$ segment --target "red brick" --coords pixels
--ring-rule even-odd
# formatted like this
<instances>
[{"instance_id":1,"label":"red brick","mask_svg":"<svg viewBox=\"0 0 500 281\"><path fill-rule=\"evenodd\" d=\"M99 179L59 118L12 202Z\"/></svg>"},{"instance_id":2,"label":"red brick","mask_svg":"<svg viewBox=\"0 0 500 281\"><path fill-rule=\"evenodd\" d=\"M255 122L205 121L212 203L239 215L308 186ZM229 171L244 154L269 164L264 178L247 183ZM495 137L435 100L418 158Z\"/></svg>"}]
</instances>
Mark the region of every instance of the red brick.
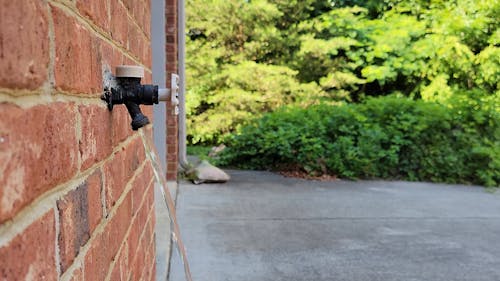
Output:
<instances>
[{"instance_id":1,"label":"red brick","mask_svg":"<svg viewBox=\"0 0 500 281\"><path fill-rule=\"evenodd\" d=\"M0 187L0 223L13 216L26 205L45 192L56 185L72 177L77 172L78 145L75 126L76 120L74 103L55 103L44 105L40 105L25 109L12 104L0 103L0 111L3 115L0 119L0 175Z\"/></svg>"},{"instance_id":2,"label":"red brick","mask_svg":"<svg viewBox=\"0 0 500 281\"><path fill-rule=\"evenodd\" d=\"M148 126L150 127L145 127L144 132L147 138L148 137L152 142L153 138L153 126Z\"/></svg>"},{"instance_id":3,"label":"red brick","mask_svg":"<svg viewBox=\"0 0 500 281\"><path fill-rule=\"evenodd\" d=\"M148 204L148 205L150 208L150 212L148 222L145 228L143 239L145 240L145 245L151 245L154 240L154 209L154 204L155 203L151 202L153 204Z\"/></svg>"},{"instance_id":4,"label":"red brick","mask_svg":"<svg viewBox=\"0 0 500 281\"><path fill-rule=\"evenodd\" d=\"M113 146L115 146L126 139L133 134L133 131L130 124L131 120L130 116L125 106L120 105L113 107L112 116L112 142Z\"/></svg>"},{"instance_id":5,"label":"red brick","mask_svg":"<svg viewBox=\"0 0 500 281\"><path fill-rule=\"evenodd\" d=\"M117 49L115 49L112 45L102 40L99 42L101 57L101 63L103 68L106 68L113 72L115 71L116 66L124 64L123 63L123 55L121 51Z\"/></svg>"},{"instance_id":6,"label":"red brick","mask_svg":"<svg viewBox=\"0 0 500 281\"><path fill-rule=\"evenodd\" d=\"M94 37L74 18L67 15L57 7L52 7L55 30L55 42L56 50L55 73L56 87L62 90L72 92L89 94L102 92L102 70L100 62L99 45L98 39Z\"/></svg>"},{"instance_id":7,"label":"red brick","mask_svg":"<svg viewBox=\"0 0 500 281\"><path fill-rule=\"evenodd\" d=\"M151 18L148 16L146 16L145 6L144 2L138 1L134 1L135 5L133 13L133 17L135 21L138 26L142 26L143 29L144 27L144 23L146 18ZM142 35L144 32L142 29L140 31Z\"/></svg>"},{"instance_id":8,"label":"red brick","mask_svg":"<svg viewBox=\"0 0 500 281\"><path fill-rule=\"evenodd\" d=\"M70 280L73 281L84 281L83 270L81 267L76 269L73 272Z\"/></svg>"},{"instance_id":9,"label":"red brick","mask_svg":"<svg viewBox=\"0 0 500 281\"><path fill-rule=\"evenodd\" d=\"M177 62L177 55L172 53L170 54L167 53L166 58L167 65L168 64L176 64Z\"/></svg>"},{"instance_id":10,"label":"red brick","mask_svg":"<svg viewBox=\"0 0 500 281\"><path fill-rule=\"evenodd\" d=\"M88 186L86 182L76 189L70 192L61 199L57 201L57 207L59 212L60 228L60 233L58 238L61 261L61 268L63 272L71 265L80 251L80 247L86 244L90 236L88 201Z\"/></svg>"},{"instance_id":11,"label":"red brick","mask_svg":"<svg viewBox=\"0 0 500 281\"><path fill-rule=\"evenodd\" d=\"M126 8L121 4L119 0L111 0L111 35L113 39L123 46L126 46L128 33L128 20Z\"/></svg>"},{"instance_id":12,"label":"red brick","mask_svg":"<svg viewBox=\"0 0 500 281\"><path fill-rule=\"evenodd\" d=\"M178 168L176 164L167 164L168 168L167 169L167 175L166 177L168 181L176 180L177 178Z\"/></svg>"},{"instance_id":13,"label":"red brick","mask_svg":"<svg viewBox=\"0 0 500 281\"><path fill-rule=\"evenodd\" d=\"M57 280L58 275L56 271L55 263L55 249L54 242L56 238L54 212L55 211L51 210L33 223L6 245L0 248L0 275L3 280L20 280L21 278L27 280Z\"/></svg>"},{"instance_id":14,"label":"red brick","mask_svg":"<svg viewBox=\"0 0 500 281\"><path fill-rule=\"evenodd\" d=\"M173 154L167 154L167 161L168 161L170 162L168 163L173 165L177 163L170 163L171 162L177 160L177 155Z\"/></svg>"},{"instance_id":15,"label":"red brick","mask_svg":"<svg viewBox=\"0 0 500 281\"><path fill-rule=\"evenodd\" d=\"M102 238L107 234L104 232L96 237L86 255L84 261L84 274L85 280L91 281L100 280L105 280L108 268L111 263L111 258L109 254L108 247L107 239Z\"/></svg>"},{"instance_id":16,"label":"red brick","mask_svg":"<svg viewBox=\"0 0 500 281\"><path fill-rule=\"evenodd\" d=\"M127 65L133 65L137 64L135 61L130 58L126 56L124 58L124 64Z\"/></svg>"},{"instance_id":17,"label":"red brick","mask_svg":"<svg viewBox=\"0 0 500 281\"><path fill-rule=\"evenodd\" d=\"M166 52L175 53L177 52L177 49L176 45L172 44L166 44L165 50Z\"/></svg>"},{"instance_id":18,"label":"red brick","mask_svg":"<svg viewBox=\"0 0 500 281\"><path fill-rule=\"evenodd\" d=\"M108 12L110 8L107 1L97 0L88 1L90 0L77 0L77 7L80 12L84 17L89 18L93 22L107 32L109 29Z\"/></svg>"},{"instance_id":19,"label":"red brick","mask_svg":"<svg viewBox=\"0 0 500 281\"><path fill-rule=\"evenodd\" d=\"M106 163L104 167L105 175L106 206L108 210L112 207L121 195L127 183L141 163L145 160L145 153L141 138L135 138L130 144L121 151L117 152L112 160Z\"/></svg>"},{"instance_id":20,"label":"red brick","mask_svg":"<svg viewBox=\"0 0 500 281\"><path fill-rule=\"evenodd\" d=\"M150 72L146 72L143 81L144 84L152 84L152 74Z\"/></svg>"},{"instance_id":21,"label":"red brick","mask_svg":"<svg viewBox=\"0 0 500 281\"><path fill-rule=\"evenodd\" d=\"M152 266L151 274L150 277L149 281L155 281L156 279L156 262L154 262Z\"/></svg>"},{"instance_id":22,"label":"red brick","mask_svg":"<svg viewBox=\"0 0 500 281\"><path fill-rule=\"evenodd\" d=\"M99 234L93 242L85 257L85 280L104 280L112 261L117 259L117 255L118 251L125 240L125 235L129 226L130 226L132 217L131 214L131 197L129 193L123 201L121 205L117 207L116 213L109 220L102 233Z\"/></svg>"},{"instance_id":23,"label":"red brick","mask_svg":"<svg viewBox=\"0 0 500 281\"><path fill-rule=\"evenodd\" d=\"M102 185L102 174L99 169L90 176L86 180L88 192L87 196L88 200L88 211L89 225L90 233L92 234L103 217L103 210L101 197Z\"/></svg>"},{"instance_id":24,"label":"red brick","mask_svg":"<svg viewBox=\"0 0 500 281\"><path fill-rule=\"evenodd\" d=\"M166 25L169 26L176 26L177 24L177 16L175 15L175 11L173 12L167 12L166 15ZM176 34L178 33L174 33L172 34ZM170 11L172 11L171 9Z\"/></svg>"},{"instance_id":25,"label":"red brick","mask_svg":"<svg viewBox=\"0 0 500 281\"><path fill-rule=\"evenodd\" d=\"M47 79L48 75L49 53L48 18L48 9L46 4L42 1L18 0L14 1L8 0L0 0L0 27L0 57L1 61L0 66L0 87L24 89L35 89L40 87Z\"/></svg>"},{"instance_id":26,"label":"red brick","mask_svg":"<svg viewBox=\"0 0 500 281\"><path fill-rule=\"evenodd\" d=\"M144 43L145 45L146 43L144 50L143 54L144 54L143 60L145 65L149 67L150 69L152 66L152 51L150 42L149 41Z\"/></svg>"},{"instance_id":27,"label":"red brick","mask_svg":"<svg viewBox=\"0 0 500 281\"><path fill-rule=\"evenodd\" d=\"M149 1L126 0L123 0L123 2L130 14L138 25L142 25L143 22L145 17L149 18L149 14L146 14L146 11L145 6L146 6L145 2L151 2Z\"/></svg>"},{"instance_id":28,"label":"red brick","mask_svg":"<svg viewBox=\"0 0 500 281\"><path fill-rule=\"evenodd\" d=\"M165 16L176 16L177 12L177 8L176 5L168 5L167 3ZM174 22L167 22L167 25L170 26L174 25L176 23Z\"/></svg>"},{"instance_id":29,"label":"red brick","mask_svg":"<svg viewBox=\"0 0 500 281\"><path fill-rule=\"evenodd\" d=\"M133 223L130 230L129 235L127 238L127 242L129 246L129 256L131 261L135 255L135 252L142 247L138 245L141 243L140 237L143 241L145 236L146 235L142 235L148 233L147 225L150 211L153 207L154 203L152 199L147 199L152 197L154 189L150 187L147 191L148 195L149 195L142 205L134 218Z\"/></svg>"},{"instance_id":30,"label":"red brick","mask_svg":"<svg viewBox=\"0 0 500 281\"><path fill-rule=\"evenodd\" d=\"M172 116L168 116L167 121L167 126L177 126L177 118L176 118Z\"/></svg>"},{"instance_id":31,"label":"red brick","mask_svg":"<svg viewBox=\"0 0 500 281\"><path fill-rule=\"evenodd\" d=\"M147 191L152 178L153 178L153 173L152 169L150 165L146 165L143 171L134 181L132 191L132 210L133 214L135 214L139 208L146 191Z\"/></svg>"},{"instance_id":32,"label":"red brick","mask_svg":"<svg viewBox=\"0 0 500 281\"><path fill-rule=\"evenodd\" d=\"M130 230L128 237L127 235L128 253L128 259L131 263L134 260L135 254L137 250L139 242L140 232L139 223L137 219L134 219L133 223Z\"/></svg>"},{"instance_id":33,"label":"red brick","mask_svg":"<svg viewBox=\"0 0 500 281\"><path fill-rule=\"evenodd\" d=\"M122 1L124 4L126 8L129 12L131 14L133 14L134 4L134 2L139 1L135 0L122 0Z\"/></svg>"},{"instance_id":34,"label":"red brick","mask_svg":"<svg viewBox=\"0 0 500 281\"><path fill-rule=\"evenodd\" d=\"M152 270L154 270L155 258L154 244L150 244L146 252L145 259L145 264L146 274L144 278L141 280L150 280L152 275L153 275L156 273Z\"/></svg>"},{"instance_id":35,"label":"red brick","mask_svg":"<svg viewBox=\"0 0 500 281\"><path fill-rule=\"evenodd\" d=\"M114 158L110 162L106 163L104 167L105 177L105 196L106 206L107 210L110 210L121 195L125 189L126 184L128 179L132 175L129 175L130 171L127 169L125 161L125 152L120 151L114 155Z\"/></svg>"},{"instance_id":36,"label":"red brick","mask_svg":"<svg viewBox=\"0 0 500 281\"><path fill-rule=\"evenodd\" d=\"M145 248L142 243L142 240L138 247L135 257L131 266L132 271L131 274L131 280L136 281L144 280L143 277L143 273L145 270Z\"/></svg>"},{"instance_id":37,"label":"red brick","mask_svg":"<svg viewBox=\"0 0 500 281\"><path fill-rule=\"evenodd\" d=\"M166 143L168 144L166 145L172 145L177 146L178 141L177 138L175 138L167 137Z\"/></svg>"},{"instance_id":38,"label":"red brick","mask_svg":"<svg viewBox=\"0 0 500 281\"><path fill-rule=\"evenodd\" d=\"M143 55L142 54L142 48L143 46L141 42L145 40L142 34L142 32L131 20L127 23L129 24L128 31L128 50L132 53L135 58L141 59Z\"/></svg>"},{"instance_id":39,"label":"red brick","mask_svg":"<svg viewBox=\"0 0 500 281\"><path fill-rule=\"evenodd\" d=\"M115 281L122 280L127 280L129 267L128 254L128 246L125 242L122 247L116 259L115 258L115 263L111 273L111 280Z\"/></svg>"},{"instance_id":40,"label":"red brick","mask_svg":"<svg viewBox=\"0 0 500 281\"><path fill-rule=\"evenodd\" d=\"M147 221L149 208L144 203L137 213L134 219L132 224L131 229L127 238L127 242L129 246L129 260L133 261L139 248L142 248L139 246L140 242L140 238L145 229L145 226Z\"/></svg>"},{"instance_id":41,"label":"red brick","mask_svg":"<svg viewBox=\"0 0 500 281\"><path fill-rule=\"evenodd\" d=\"M168 146L167 151L168 154L177 154L178 148L175 146Z\"/></svg>"},{"instance_id":42,"label":"red brick","mask_svg":"<svg viewBox=\"0 0 500 281\"><path fill-rule=\"evenodd\" d=\"M142 26L145 33L148 39L151 38L151 1L145 1L144 10L145 8L145 17L144 15Z\"/></svg>"},{"instance_id":43,"label":"red brick","mask_svg":"<svg viewBox=\"0 0 500 281\"><path fill-rule=\"evenodd\" d=\"M74 190L70 192L57 202L57 206L59 211L60 229L60 233L58 238L59 242L61 261L61 267L64 272L72 263L74 259L78 254L81 246L85 245L94 230L102 218L102 205L100 197L102 182L100 170L96 172L87 178L86 182Z\"/></svg>"},{"instance_id":44,"label":"red brick","mask_svg":"<svg viewBox=\"0 0 500 281\"><path fill-rule=\"evenodd\" d=\"M175 41L175 36L171 35L167 35L166 37L166 41L167 45L169 43L175 43L176 39ZM169 61L166 62L169 63Z\"/></svg>"},{"instance_id":45,"label":"red brick","mask_svg":"<svg viewBox=\"0 0 500 281\"><path fill-rule=\"evenodd\" d=\"M106 107L94 105L82 105L78 107L81 117L81 129L82 135L79 143L80 149L80 153L82 161L82 165L81 169L85 170L110 155L112 151L112 115Z\"/></svg>"},{"instance_id":46,"label":"red brick","mask_svg":"<svg viewBox=\"0 0 500 281\"><path fill-rule=\"evenodd\" d=\"M105 231L107 234L108 251L112 258L114 257L118 251L121 245L125 239L125 235L127 231L131 224L132 218L131 195L129 192L118 208L116 212L106 227Z\"/></svg>"},{"instance_id":47,"label":"red brick","mask_svg":"<svg viewBox=\"0 0 500 281\"><path fill-rule=\"evenodd\" d=\"M143 114L147 116L151 123L152 121L153 123L153 106L142 105L140 106L142 113L143 111Z\"/></svg>"}]
</instances>

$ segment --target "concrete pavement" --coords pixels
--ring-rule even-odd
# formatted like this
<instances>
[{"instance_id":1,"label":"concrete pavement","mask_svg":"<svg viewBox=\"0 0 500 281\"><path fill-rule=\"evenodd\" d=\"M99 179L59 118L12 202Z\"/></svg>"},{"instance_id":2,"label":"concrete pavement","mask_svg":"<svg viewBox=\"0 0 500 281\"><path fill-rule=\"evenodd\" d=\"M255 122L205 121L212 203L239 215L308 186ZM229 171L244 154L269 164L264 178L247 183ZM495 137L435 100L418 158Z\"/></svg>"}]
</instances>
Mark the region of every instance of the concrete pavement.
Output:
<instances>
[{"instance_id":1,"label":"concrete pavement","mask_svg":"<svg viewBox=\"0 0 500 281\"><path fill-rule=\"evenodd\" d=\"M474 187L400 182L366 181L353 182L345 181L321 182L287 178L269 172L228 171L232 178L228 184L200 185L180 183L177 203L177 213L194 280L199 281L253 281L257 280L318 281L334 280L357 281L415 281L419 280L446 281L496 281L500 280L500 192L492 194L479 187ZM170 281L184 280L178 259L175 255L172 259Z\"/></svg>"}]
</instances>

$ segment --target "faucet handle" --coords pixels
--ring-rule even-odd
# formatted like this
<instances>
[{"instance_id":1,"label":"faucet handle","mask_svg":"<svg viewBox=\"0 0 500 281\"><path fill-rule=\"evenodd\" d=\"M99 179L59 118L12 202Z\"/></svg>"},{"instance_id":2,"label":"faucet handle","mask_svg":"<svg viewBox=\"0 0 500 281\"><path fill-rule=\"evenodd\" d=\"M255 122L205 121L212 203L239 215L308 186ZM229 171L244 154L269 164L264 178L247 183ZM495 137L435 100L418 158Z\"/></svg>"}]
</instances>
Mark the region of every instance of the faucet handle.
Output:
<instances>
[{"instance_id":1,"label":"faucet handle","mask_svg":"<svg viewBox=\"0 0 500 281\"><path fill-rule=\"evenodd\" d=\"M140 66L130 65L121 65L116 67L116 77L121 78L143 78L144 76L144 68Z\"/></svg>"}]
</instances>

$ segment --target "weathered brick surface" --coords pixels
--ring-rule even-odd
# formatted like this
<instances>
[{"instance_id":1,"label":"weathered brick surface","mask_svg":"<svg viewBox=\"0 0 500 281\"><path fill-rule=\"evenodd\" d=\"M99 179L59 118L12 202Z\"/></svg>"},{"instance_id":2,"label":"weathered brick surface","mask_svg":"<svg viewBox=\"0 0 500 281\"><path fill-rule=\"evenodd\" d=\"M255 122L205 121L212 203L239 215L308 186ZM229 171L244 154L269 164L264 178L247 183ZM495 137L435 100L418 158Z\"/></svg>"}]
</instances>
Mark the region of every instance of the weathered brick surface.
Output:
<instances>
[{"instance_id":1,"label":"weathered brick surface","mask_svg":"<svg viewBox=\"0 0 500 281\"><path fill-rule=\"evenodd\" d=\"M100 52L99 40L94 36L77 20L56 7L52 7L52 11L55 29L55 45L56 49L55 66L55 72L56 88L70 92L89 94L94 93L102 93L102 67L100 61Z\"/></svg>"},{"instance_id":2,"label":"weathered brick surface","mask_svg":"<svg viewBox=\"0 0 500 281\"><path fill-rule=\"evenodd\" d=\"M148 207L143 204L135 215L135 218L131 230L127 239L127 242L130 248L129 255L129 260L134 260L136 253L140 247L139 246L140 242L140 238L146 224L148 216Z\"/></svg>"},{"instance_id":3,"label":"weathered brick surface","mask_svg":"<svg viewBox=\"0 0 500 281\"><path fill-rule=\"evenodd\" d=\"M131 119L126 107L122 106L117 106L113 108L112 115L112 142L113 146L115 146L126 139L134 133L131 129Z\"/></svg>"},{"instance_id":4,"label":"weathered brick surface","mask_svg":"<svg viewBox=\"0 0 500 281\"><path fill-rule=\"evenodd\" d=\"M98 170L88 177L86 181L87 186L88 216L90 233L93 233L97 226L101 221L103 217L103 209L101 197L102 187L103 189L102 182L102 171Z\"/></svg>"},{"instance_id":5,"label":"weathered brick surface","mask_svg":"<svg viewBox=\"0 0 500 281\"><path fill-rule=\"evenodd\" d=\"M125 189L127 183L139 166L145 159L144 147L140 138L136 138L120 151L117 152L111 160L106 163L104 167L105 177L106 206L108 210L113 206Z\"/></svg>"},{"instance_id":6,"label":"weathered brick surface","mask_svg":"<svg viewBox=\"0 0 500 281\"><path fill-rule=\"evenodd\" d=\"M102 74L104 70L113 70L120 64L141 64L151 68L150 27L150 0L130 0L12 1L0 0L0 78L0 87L15 91L19 89L9 100L23 93L34 95L43 91L43 97L22 97L33 105L20 107L21 102L0 102L0 193L0 225L13 239L4 243L0 250L0 280L134 280L154 280L154 226L152 170L146 159L142 139L131 130L129 114L124 106L116 106L112 112L96 102L102 91ZM41 205L54 208L20 232L15 222L29 220ZM152 106L146 106L141 109L152 120ZM142 83L151 83L152 75L147 71ZM142 133L152 136L152 126L147 126ZM13 225L4 223L13 218ZM144 166L140 174L134 174Z\"/></svg>"},{"instance_id":7,"label":"weathered brick surface","mask_svg":"<svg viewBox=\"0 0 500 281\"><path fill-rule=\"evenodd\" d=\"M3 115L0 119L0 175L0 187L0 223L15 215L20 209L46 191L69 178L77 172L78 147L76 137L76 111L73 103L55 103L44 105L40 105L25 109L6 103L0 103L0 111Z\"/></svg>"},{"instance_id":8,"label":"weathered brick surface","mask_svg":"<svg viewBox=\"0 0 500 281\"><path fill-rule=\"evenodd\" d=\"M85 170L94 164L102 160L111 154L112 150L112 115L106 107L94 105L88 106L81 105L83 106L79 106L79 110L81 117L81 138L79 144L80 153L82 161L82 165L81 169Z\"/></svg>"},{"instance_id":9,"label":"weathered brick surface","mask_svg":"<svg viewBox=\"0 0 500 281\"><path fill-rule=\"evenodd\" d=\"M57 280L57 274L55 266L55 250L54 243L56 236L55 228L54 211L51 210L47 213L35 221L27 228L6 245L0 248L0 276L1 280Z\"/></svg>"},{"instance_id":10,"label":"weathered brick surface","mask_svg":"<svg viewBox=\"0 0 500 281\"><path fill-rule=\"evenodd\" d=\"M0 0L0 45L0 87L23 89L35 89L41 86L48 78L49 51L48 18L48 9L46 4L42 1L18 0L14 1L8 0Z\"/></svg>"},{"instance_id":11,"label":"weathered brick surface","mask_svg":"<svg viewBox=\"0 0 500 281\"><path fill-rule=\"evenodd\" d=\"M117 208L117 210L113 217L110 218L103 232L99 233L96 237L85 257L85 280L104 280L112 263L116 256L117 252L124 240L126 232L130 225L131 217L131 197L129 193Z\"/></svg>"},{"instance_id":12,"label":"weathered brick surface","mask_svg":"<svg viewBox=\"0 0 500 281\"><path fill-rule=\"evenodd\" d=\"M145 192L146 194L144 201L142 202L139 210L135 213L135 217L128 237L127 238L127 243L129 246L129 255L128 257L129 261L133 261L133 264L141 263L142 258L139 256L144 254L140 248L144 248L151 243L154 234L151 234L152 228L149 227L149 224L153 224L155 220L154 215L154 202L153 198L154 192L152 183ZM135 272L135 277L140 277L140 272Z\"/></svg>"},{"instance_id":13,"label":"weathered brick surface","mask_svg":"<svg viewBox=\"0 0 500 281\"><path fill-rule=\"evenodd\" d=\"M101 63L102 67L112 72L114 72L114 67L123 64L123 53L119 50L114 47L110 44L109 43L102 40L99 40L100 51L101 57Z\"/></svg>"},{"instance_id":14,"label":"weathered brick surface","mask_svg":"<svg viewBox=\"0 0 500 281\"><path fill-rule=\"evenodd\" d=\"M111 37L115 40L121 45L126 47L128 31L127 10L120 2L119 0L111 0Z\"/></svg>"},{"instance_id":15,"label":"weathered brick surface","mask_svg":"<svg viewBox=\"0 0 500 281\"><path fill-rule=\"evenodd\" d=\"M150 243L148 247L148 249L146 253L145 266L146 264L147 273L146 278L143 280L154 280L154 277L156 273L155 270L155 266L154 266L156 262L155 259L155 245L154 243Z\"/></svg>"},{"instance_id":16,"label":"weathered brick surface","mask_svg":"<svg viewBox=\"0 0 500 281\"><path fill-rule=\"evenodd\" d=\"M100 280L105 280L106 274L109 267L111 263L111 258L108 253L108 246L106 233L100 233L93 242L84 259L84 274L85 280L89 281Z\"/></svg>"},{"instance_id":17,"label":"weathered brick surface","mask_svg":"<svg viewBox=\"0 0 500 281\"><path fill-rule=\"evenodd\" d=\"M132 194L132 210L134 214L137 213L138 210L141 204L146 191L148 190L151 180L153 177L153 171L150 165L146 165L142 173L137 177L136 178L133 183Z\"/></svg>"},{"instance_id":18,"label":"weathered brick surface","mask_svg":"<svg viewBox=\"0 0 500 281\"><path fill-rule=\"evenodd\" d=\"M153 107L149 106L145 106L141 105L141 110L143 113L144 114L148 117L150 121L153 121Z\"/></svg>"},{"instance_id":19,"label":"weathered brick surface","mask_svg":"<svg viewBox=\"0 0 500 281\"><path fill-rule=\"evenodd\" d=\"M121 243L124 241L126 233L130 226L133 217L132 210L132 205L131 203L132 197L130 193L128 193L118 208L115 215L111 221L108 225L106 230L111 235L108 237L116 241L111 241L111 251L114 256L117 252Z\"/></svg>"},{"instance_id":20,"label":"weathered brick surface","mask_svg":"<svg viewBox=\"0 0 500 281\"><path fill-rule=\"evenodd\" d=\"M97 25L104 30L109 30L110 24L109 25L108 13L110 8L108 1L96 0L78 0L76 4L79 11L84 17L88 18Z\"/></svg>"},{"instance_id":21,"label":"weathered brick surface","mask_svg":"<svg viewBox=\"0 0 500 281\"><path fill-rule=\"evenodd\" d=\"M111 270L111 280L128 280L129 267L128 252L128 244L126 243L124 244L123 244L121 249L116 258L114 266Z\"/></svg>"},{"instance_id":22,"label":"weathered brick surface","mask_svg":"<svg viewBox=\"0 0 500 281\"><path fill-rule=\"evenodd\" d=\"M141 32L141 31L133 22L129 21L128 24L128 37L127 35L128 42L127 47L128 45L128 50L129 50L133 53L135 58L141 59L142 57L143 49L144 45L143 42L144 38Z\"/></svg>"},{"instance_id":23,"label":"weathered brick surface","mask_svg":"<svg viewBox=\"0 0 500 281\"><path fill-rule=\"evenodd\" d=\"M131 269L131 280L137 280L137 281L141 280L145 280L144 276L145 268L146 270L145 263L145 253L146 249L141 240L139 245L135 254L135 257L133 261L133 265Z\"/></svg>"},{"instance_id":24,"label":"weathered brick surface","mask_svg":"<svg viewBox=\"0 0 500 281\"><path fill-rule=\"evenodd\" d=\"M84 277L83 270L82 268L78 268L74 270L71 276L71 277L70 281L84 281Z\"/></svg>"},{"instance_id":25,"label":"weathered brick surface","mask_svg":"<svg viewBox=\"0 0 500 281\"><path fill-rule=\"evenodd\" d=\"M60 233L58 238L61 261L61 266L63 273L73 262L74 258L78 255L81 246L85 245L90 237L89 215L88 202L88 186L86 182L77 188L69 193L57 202L60 224Z\"/></svg>"},{"instance_id":26,"label":"weathered brick surface","mask_svg":"<svg viewBox=\"0 0 500 281\"><path fill-rule=\"evenodd\" d=\"M71 265L74 259L80 251L80 247L84 246L102 218L102 204L100 195L102 186L101 172L98 170L88 177L84 183L57 201L57 206L60 225L60 231L58 239L61 263L61 268L63 272Z\"/></svg>"},{"instance_id":27,"label":"weathered brick surface","mask_svg":"<svg viewBox=\"0 0 500 281\"><path fill-rule=\"evenodd\" d=\"M144 10L145 8L145 17L144 15L142 26L147 38L151 38L151 20L149 16L147 16L151 14L151 1L145 1Z\"/></svg>"}]
</instances>

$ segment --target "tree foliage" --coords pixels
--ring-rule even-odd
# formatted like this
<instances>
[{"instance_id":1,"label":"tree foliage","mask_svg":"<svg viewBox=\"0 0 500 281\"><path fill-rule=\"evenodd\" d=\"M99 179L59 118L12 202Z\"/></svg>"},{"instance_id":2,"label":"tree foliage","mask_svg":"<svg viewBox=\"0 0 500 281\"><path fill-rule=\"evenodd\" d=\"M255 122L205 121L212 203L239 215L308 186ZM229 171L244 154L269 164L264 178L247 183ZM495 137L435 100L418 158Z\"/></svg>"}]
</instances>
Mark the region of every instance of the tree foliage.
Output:
<instances>
[{"instance_id":1,"label":"tree foliage","mask_svg":"<svg viewBox=\"0 0 500 281\"><path fill-rule=\"evenodd\" d=\"M314 103L324 93L317 83L300 82L297 78L299 71L288 66L294 55L300 48L298 29L298 23L312 18L323 9L328 9L328 1L298 0L290 1L278 0L274 1L260 0L245 1L237 0L189 0L188 11L187 79L188 87L187 110L189 122L188 137L192 143L204 142L208 143L220 141L222 137L235 130L241 125L253 118L287 104L296 103L305 105Z\"/></svg>"},{"instance_id":2,"label":"tree foliage","mask_svg":"<svg viewBox=\"0 0 500 281\"><path fill-rule=\"evenodd\" d=\"M498 96L500 76L500 28L500 2L493 0L476 1L472 0L367 0L188 0L188 63L188 134L191 142L216 143L252 119L287 104L306 106L323 102L333 103L338 101L359 102L370 96L400 94L413 98L444 103L458 92L473 92L482 96Z\"/></svg>"}]
</instances>

